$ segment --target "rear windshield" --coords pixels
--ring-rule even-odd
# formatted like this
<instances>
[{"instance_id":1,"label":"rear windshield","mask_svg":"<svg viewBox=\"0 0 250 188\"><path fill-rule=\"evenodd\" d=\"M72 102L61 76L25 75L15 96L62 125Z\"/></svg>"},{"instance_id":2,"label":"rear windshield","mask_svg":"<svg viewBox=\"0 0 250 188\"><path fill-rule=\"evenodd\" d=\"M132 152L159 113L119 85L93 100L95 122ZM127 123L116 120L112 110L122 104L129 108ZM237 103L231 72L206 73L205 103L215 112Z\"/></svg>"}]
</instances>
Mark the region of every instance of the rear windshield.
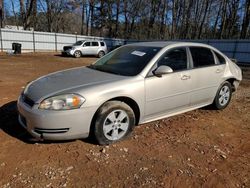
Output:
<instances>
[{"instance_id":1,"label":"rear windshield","mask_svg":"<svg viewBox=\"0 0 250 188\"><path fill-rule=\"evenodd\" d=\"M102 58L98 60L95 64L92 64L89 68L95 69L100 71L127 76L134 76L140 73L153 57L159 52L161 48L159 47L150 47L138 46L134 46L128 45L130 46L125 46L111 52Z\"/></svg>"}]
</instances>

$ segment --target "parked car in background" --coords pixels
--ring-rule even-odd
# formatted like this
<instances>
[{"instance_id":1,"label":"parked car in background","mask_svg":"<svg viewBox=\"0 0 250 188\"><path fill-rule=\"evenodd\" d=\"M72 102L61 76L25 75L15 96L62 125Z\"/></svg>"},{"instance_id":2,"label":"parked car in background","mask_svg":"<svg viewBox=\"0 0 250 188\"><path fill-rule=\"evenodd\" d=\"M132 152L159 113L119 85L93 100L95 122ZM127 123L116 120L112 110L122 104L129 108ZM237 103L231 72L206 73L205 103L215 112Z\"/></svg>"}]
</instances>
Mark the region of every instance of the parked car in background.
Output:
<instances>
[{"instance_id":1,"label":"parked car in background","mask_svg":"<svg viewBox=\"0 0 250 188\"><path fill-rule=\"evenodd\" d=\"M102 57L103 56L108 52L106 44L104 41L89 41L85 40L87 41L78 41L74 44L70 46L64 46L63 48L62 55L74 56L74 57L78 58L85 55L93 55L98 57Z\"/></svg>"},{"instance_id":2,"label":"parked car in background","mask_svg":"<svg viewBox=\"0 0 250 188\"><path fill-rule=\"evenodd\" d=\"M24 90L18 100L19 122L35 137L40 139L59 140L82 138L88 137L92 132L99 144L110 144L126 137L133 129L135 125L149 122L182 113L212 104L218 110L226 108L230 101L232 94L237 88L242 78L241 69L226 56L216 49L208 45L196 43L174 42L146 42L126 45L114 50L88 67L80 67L49 74L29 83Z\"/></svg>"}]
</instances>

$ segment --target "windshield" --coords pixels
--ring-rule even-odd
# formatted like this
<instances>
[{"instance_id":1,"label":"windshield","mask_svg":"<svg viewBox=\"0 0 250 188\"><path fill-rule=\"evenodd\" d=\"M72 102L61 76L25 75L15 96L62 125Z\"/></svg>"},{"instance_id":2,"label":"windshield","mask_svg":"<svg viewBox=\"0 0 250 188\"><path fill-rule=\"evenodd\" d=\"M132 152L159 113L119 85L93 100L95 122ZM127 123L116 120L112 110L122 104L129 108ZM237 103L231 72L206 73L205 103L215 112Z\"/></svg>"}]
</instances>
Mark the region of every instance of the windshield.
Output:
<instances>
[{"instance_id":1,"label":"windshield","mask_svg":"<svg viewBox=\"0 0 250 188\"><path fill-rule=\"evenodd\" d=\"M89 68L95 69L100 71L112 73L127 76L134 76L140 73L149 62L156 54L156 53L160 51L161 47L152 47L136 46L128 45L130 46L125 46L111 52L102 58L98 60L95 64L90 65Z\"/></svg>"},{"instance_id":2,"label":"windshield","mask_svg":"<svg viewBox=\"0 0 250 188\"><path fill-rule=\"evenodd\" d=\"M78 46L83 45L81 44L85 41L77 41L77 42L72 45L74 46Z\"/></svg>"}]
</instances>

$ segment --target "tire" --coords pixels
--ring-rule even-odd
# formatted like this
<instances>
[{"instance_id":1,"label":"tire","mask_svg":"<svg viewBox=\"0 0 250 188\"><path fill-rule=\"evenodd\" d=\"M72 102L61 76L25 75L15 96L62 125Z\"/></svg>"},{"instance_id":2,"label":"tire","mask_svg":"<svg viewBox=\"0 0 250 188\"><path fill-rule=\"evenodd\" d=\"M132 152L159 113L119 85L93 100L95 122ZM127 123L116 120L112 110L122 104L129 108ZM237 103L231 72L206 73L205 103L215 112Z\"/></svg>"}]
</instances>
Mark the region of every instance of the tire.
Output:
<instances>
[{"instance_id":1,"label":"tire","mask_svg":"<svg viewBox=\"0 0 250 188\"><path fill-rule=\"evenodd\" d=\"M74 52L74 57L76 58L80 58L82 56L81 51L78 50Z\"/></svg>"},{"instance_id":2,"label":"tire","mask_svg":"<svg viewBox=\"0 0 250 188\"><path fill-rule=\"evenodd\" d=\"M232 85L227 81L225 81L220 87L217 92L216 96L213 103L214 108L218 110L221 110L227 107L230 102L232 95Z\"/></svg>"},{"instance_id":3,"label":"tire","mask_svg":"<svg viewBox=\"0 0 250 188\"><path fill-rule=\"evenodd\" d=\"M105 52L104 51L100 51L98 54L99 59L100 58L104 56L105 54Z\"/></svg>"},{"instance_id":4,"label":"tire","mask_svg":"<svg viewBox=\"0 0 250 188\"><path fill-rule=\"evenodd\" d=\"M133 110L126 103L119 101L108 101L102 106L100 108L97 112L96 117L96 119L94 123L94 135L98 144L103 145L107 145L122 140L128 136L132 131L135 125L135 116Z\"/></svg>"}]
</instances>

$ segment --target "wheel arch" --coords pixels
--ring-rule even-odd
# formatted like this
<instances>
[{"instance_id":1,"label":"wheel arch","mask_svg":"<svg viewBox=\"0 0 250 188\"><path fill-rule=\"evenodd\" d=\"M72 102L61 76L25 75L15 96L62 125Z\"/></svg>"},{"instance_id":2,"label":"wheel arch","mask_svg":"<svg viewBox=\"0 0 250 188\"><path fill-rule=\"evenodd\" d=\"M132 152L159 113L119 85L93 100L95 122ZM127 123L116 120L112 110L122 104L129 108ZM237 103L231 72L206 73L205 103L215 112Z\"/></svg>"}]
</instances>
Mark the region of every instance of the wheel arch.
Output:
<instances>
[{"instance_id":1,"label":"wheel arch","mask_svg":"<svg viewBox=\"0 0 250 188\"><path fill-rule=\"evenodd\" d=\"M237 88L236 87L238 86L235 85L235 81L237 81L237 79L232 77L233 78L228 78L224 81L228 81L231 85L232 87L232 91L235 92Z\"/></svg>"},{"instance_id":2,"label":"wheel arch","mask_svg":"<svg viewBox=\"0 0 250 188\"><path fill-rule=\"evenodd\" d=\"M129 106L130 106L133 111L135 115L135 119L136 119L135 125L139 125L138 124L140 120L140 117L141 115L139 106L136 101L129 97L123 96L118 96L120 97L115 97L108 100L107 100L100 105L96 111L91 121L90 131L90 135L93 135L94 127L95 119L96 121L98 111L106 102L111 101L120 101L125 103Z\"/></svg>"},{"instance_id":3,"label":"wheel arch","mask_svg":"<svg viewBox=\"0 0 250 188\"><path fill-rule=\"evenodd\" d=\"M105 51L102 49L100 49L97 54L99 54L101 52L105 53L103 54L106 55Z\"/></svg>"}]
</instances>

